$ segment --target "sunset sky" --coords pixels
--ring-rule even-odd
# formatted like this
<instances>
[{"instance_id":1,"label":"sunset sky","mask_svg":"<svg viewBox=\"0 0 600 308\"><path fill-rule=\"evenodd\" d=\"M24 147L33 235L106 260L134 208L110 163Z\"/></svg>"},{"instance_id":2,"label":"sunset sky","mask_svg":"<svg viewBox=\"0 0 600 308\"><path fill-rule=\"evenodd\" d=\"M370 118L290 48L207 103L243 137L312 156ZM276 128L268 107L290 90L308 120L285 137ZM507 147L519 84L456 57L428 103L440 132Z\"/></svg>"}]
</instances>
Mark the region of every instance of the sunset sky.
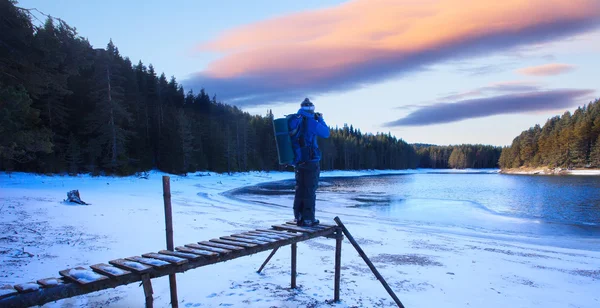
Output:
<instances>
[{"instance_id":1,"label":"sunset sky","mask_svg":"<svg viewBox=\"0 0 600 308\"><path fill-rule=\"evenodd\" d=\"M267 1L134 1L20 0L18 6L38 9L70 24L96 48L104 48L111 37L122 54L137 62L154 65L157 71L176 78L185 88L197 91L202 87L225 103L234 104L253 114L264 114L271 108L276 117L295 112L304 98L309 96L330 126L351 124L365 132L389 132L410 143L456 144L467 143L507 145L522 131L537 123L543 125L548 118L576 108L600 97L600 0L540 0L518 1L443 0Z\"/></svg>"}]
</instances>

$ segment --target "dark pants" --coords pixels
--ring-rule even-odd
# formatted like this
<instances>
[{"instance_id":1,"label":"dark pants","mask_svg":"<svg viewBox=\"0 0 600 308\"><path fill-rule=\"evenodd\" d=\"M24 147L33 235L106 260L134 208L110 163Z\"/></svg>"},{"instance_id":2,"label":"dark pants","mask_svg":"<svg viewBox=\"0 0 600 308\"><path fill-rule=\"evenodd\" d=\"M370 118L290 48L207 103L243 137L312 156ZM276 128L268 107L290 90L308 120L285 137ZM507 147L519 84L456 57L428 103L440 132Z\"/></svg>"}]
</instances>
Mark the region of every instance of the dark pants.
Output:
<instances>
[{"instance_id":1,"label":"dark pants","mask_svg":"<svg viewBox=\"0 0 600 308\"><path fill-rule=\"evenodd\" d=\"M320 172L319 162L308 162L296 167L295 172L296 185L295 187L294 212L295 219L304 221L309 220L315 220L316 191L318 187L318 183Z\"/></svg>"}]
</instances>

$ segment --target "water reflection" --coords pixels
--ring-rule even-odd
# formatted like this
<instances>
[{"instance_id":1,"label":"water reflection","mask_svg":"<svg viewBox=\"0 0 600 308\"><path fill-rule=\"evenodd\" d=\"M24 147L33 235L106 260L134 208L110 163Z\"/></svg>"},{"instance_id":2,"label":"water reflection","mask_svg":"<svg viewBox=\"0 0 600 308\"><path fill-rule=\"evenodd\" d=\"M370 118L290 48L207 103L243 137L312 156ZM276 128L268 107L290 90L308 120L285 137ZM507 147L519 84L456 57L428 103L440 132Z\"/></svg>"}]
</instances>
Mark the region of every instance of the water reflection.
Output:
<instances>
[{"instance_id":1,"label":"water reflection","mask_svg":"<svg viewBox=\"0 0 600 308\"><path fill-rule=\"evenodd\" d=\"M329 177L321 179L318 198L333 207L369 211L375 215L413 224L420 224L477 229L483 232L504 232L531 235L573 235L587 237L600 237L600 177L572 176L522 176L482 173L451 173L435 171L431 173L423 173L399 175L352 177ZM294 180L289 180L245 188L236 192L237 195L263 195L278 196L287 202L293 200Z\"/></svg>"}]
</instances>

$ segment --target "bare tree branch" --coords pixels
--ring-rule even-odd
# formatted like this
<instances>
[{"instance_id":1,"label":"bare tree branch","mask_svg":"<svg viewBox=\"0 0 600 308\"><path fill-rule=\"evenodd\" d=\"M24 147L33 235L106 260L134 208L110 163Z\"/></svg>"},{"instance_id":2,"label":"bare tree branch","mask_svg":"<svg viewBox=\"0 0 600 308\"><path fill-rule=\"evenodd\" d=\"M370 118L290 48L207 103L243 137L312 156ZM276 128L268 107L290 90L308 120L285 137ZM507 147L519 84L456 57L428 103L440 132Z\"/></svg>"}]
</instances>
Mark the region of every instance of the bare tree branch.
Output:
<instances>
[{"instance_id":1,"label":"bare tree branch","mask_svg":"<svg viewBox=\"0 0 600 308\"><path fill-rule=\"evenodd\" d=\"M56 17L54 17L41 11L36 8L27 8L17 7L15 6L16 9L27 12L27 14L31 16L43 24L45 22L42 22L36 15L31 12L36 12L46 17L57 20L64 26L70 30L75 30L73 27L69 26L67 22L60 18Z\"/></svg>"}]
</instances>

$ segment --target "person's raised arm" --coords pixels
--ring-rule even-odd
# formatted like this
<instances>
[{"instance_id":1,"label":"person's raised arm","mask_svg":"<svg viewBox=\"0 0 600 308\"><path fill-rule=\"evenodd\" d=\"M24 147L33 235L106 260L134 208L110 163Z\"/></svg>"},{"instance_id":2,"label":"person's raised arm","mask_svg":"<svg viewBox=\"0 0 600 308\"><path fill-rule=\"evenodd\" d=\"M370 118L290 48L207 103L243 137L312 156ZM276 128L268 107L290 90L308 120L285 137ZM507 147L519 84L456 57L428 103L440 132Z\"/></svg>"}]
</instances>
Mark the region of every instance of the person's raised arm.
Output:
<instances>
[{"instance_id":1,"label":"person's raised arm","mask_svg":"<svg viewBox=\"0 0 600 308\"><path fill-rule=\"evenodd\" d=\"M323 118L322 114L318 113L317 113L315 117L316 121L316 125L315 129L316 133L319 137L325 138L329 138L330 132L329 128Z\"/></svg>"}]
</instances>

